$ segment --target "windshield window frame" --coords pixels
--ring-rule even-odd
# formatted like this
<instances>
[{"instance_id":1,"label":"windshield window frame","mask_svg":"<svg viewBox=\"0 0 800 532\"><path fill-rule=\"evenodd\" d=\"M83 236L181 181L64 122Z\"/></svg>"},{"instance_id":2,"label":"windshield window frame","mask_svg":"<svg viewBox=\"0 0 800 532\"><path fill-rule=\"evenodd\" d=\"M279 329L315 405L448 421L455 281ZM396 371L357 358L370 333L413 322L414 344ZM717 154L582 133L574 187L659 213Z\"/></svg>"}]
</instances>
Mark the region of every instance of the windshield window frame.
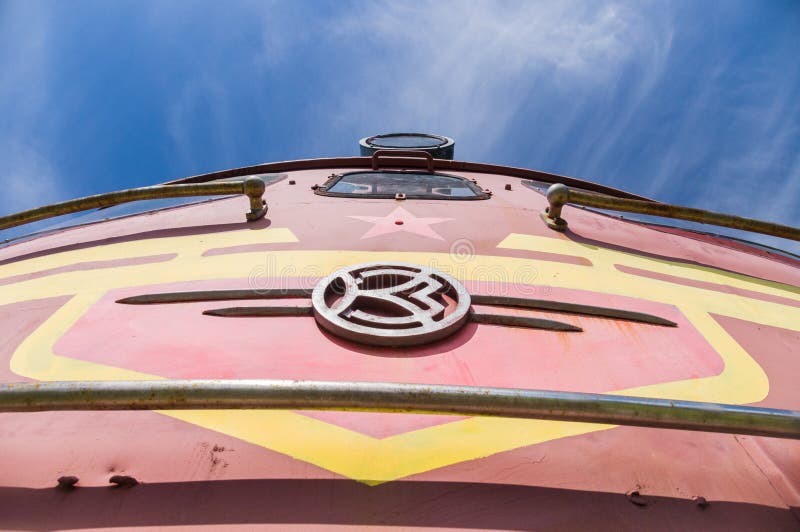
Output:
<instances>
[{"instance_id":1,"label":"windshield window frame","mask_svg":"<svg viewBox=\"0 0 800 532\"><path fill-rule=\"evenodd\" d=\"M323 185L314 188L314 193L322 196L363 199L397 199L398 194L403 194L403 199L420 200L465 201L486 200L491 197L491 192L479 186L476 180L455 175L438 172L429 172L418 169L410 169L406 170L362 170L333 174L328 179ZM348 176L357 175L369 174L426 175L458 180L475 194L471 196L453 196L403 193L370 193L336 192L329 190Z\"/></svg>"}]
</instances>

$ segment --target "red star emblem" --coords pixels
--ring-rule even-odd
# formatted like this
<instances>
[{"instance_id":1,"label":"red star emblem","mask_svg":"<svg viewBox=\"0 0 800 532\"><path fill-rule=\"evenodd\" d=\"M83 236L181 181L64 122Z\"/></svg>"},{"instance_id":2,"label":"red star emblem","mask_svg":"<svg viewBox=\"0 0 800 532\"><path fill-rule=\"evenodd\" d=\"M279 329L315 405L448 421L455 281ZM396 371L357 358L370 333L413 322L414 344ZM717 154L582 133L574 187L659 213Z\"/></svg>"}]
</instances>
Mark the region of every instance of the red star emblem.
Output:
<instances>
[{"instance_id":1,"label":"red star emblem","mask_svg":"<svg viewBox=\"0 0 800 532\"><path fill-rule=\"evenodd\" d=\"M364 239L397 232L405 232L419 235L428 238L443 240L445 239L430 227L433 224L439 223L451 220L453 218L425 218L417 217L400 206L384 217L368 216L347 216L349 217L374 224L372 228L360 238Z\"/></svg>"}]
</instances>

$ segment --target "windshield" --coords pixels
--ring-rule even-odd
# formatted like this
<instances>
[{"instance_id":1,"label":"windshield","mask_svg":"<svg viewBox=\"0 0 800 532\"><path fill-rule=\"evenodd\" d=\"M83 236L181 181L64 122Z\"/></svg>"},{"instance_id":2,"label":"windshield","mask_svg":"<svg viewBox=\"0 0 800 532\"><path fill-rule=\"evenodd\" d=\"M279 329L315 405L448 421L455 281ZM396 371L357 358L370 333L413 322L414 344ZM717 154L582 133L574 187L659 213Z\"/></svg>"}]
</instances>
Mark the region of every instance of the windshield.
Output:
<instances>
[{"instance_id":1,"label":"windshield","mask_svg":"<svg viewBox=\"0 0 800 532\"><path fill-rule=\"evenodd\" d=\"M484 199L488 196L473 182L463 178L442 174L419 172L407 172L377 171L375 172L358 172L348 173L336 178L332 184L328 184L320 193L330 195L360 197L392 198L399 194L403 194L406 198L427 199Z\"/></svg>"}]
</instances>

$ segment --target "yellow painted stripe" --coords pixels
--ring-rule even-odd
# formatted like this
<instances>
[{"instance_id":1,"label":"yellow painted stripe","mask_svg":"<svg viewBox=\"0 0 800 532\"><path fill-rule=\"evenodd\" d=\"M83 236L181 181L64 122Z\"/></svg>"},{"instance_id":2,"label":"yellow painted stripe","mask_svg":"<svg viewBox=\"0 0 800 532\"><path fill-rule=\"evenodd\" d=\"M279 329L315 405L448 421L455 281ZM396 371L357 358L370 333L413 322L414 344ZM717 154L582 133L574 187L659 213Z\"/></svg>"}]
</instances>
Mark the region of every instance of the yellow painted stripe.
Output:
<instances>
[{"instance_id":1,"label":"yellow painted stripe","mask_svg":"<svg viewBox=\"0 0 800 532\"><path fill-rule=\"evenodd\" d=\"M780 284L733 277L724 272L688 267L552 239L513 234L501 244L516 249L530 249L587 256L597 268L505 257L478 256L464 263L445 254L336 251L278 251L207 257L199 256L209 243L171 239L168 249L179 252L179 257L168 263L97 272L72 272L4 287L0 294L0 304L79 292L18 347L10 365L15 373L39 380L96 380L157 379L161 377L54 355L53 346L104 293L116 288L202 279L272 277L320 277L343 265L363 262L397 260L430 265L462 279L512 282L523 280L535 284L604 292L676 305L722 357L725 369L716 376L614 391L619 394L744 404L762 400L770 390L767 377L757 363L709 316L711 312L800 331L800 309L768 302L653 281L623 274L612 267L616 263L685 276L791 298L793 293ZM162 413L257 444L371 485L553 439L611 428L607 425L476 417L401 434L380 440L289 411L183 411ZM225 233L225 246L263 241L269 234L262 230L249 235ZM151 242L127 243L113 250L118 258L134 252L152 254ZM275 241L295 241L289 230L270 230ZM69 260L94 260L98 255L81 254Z\"/></svg>"}]
</instances>

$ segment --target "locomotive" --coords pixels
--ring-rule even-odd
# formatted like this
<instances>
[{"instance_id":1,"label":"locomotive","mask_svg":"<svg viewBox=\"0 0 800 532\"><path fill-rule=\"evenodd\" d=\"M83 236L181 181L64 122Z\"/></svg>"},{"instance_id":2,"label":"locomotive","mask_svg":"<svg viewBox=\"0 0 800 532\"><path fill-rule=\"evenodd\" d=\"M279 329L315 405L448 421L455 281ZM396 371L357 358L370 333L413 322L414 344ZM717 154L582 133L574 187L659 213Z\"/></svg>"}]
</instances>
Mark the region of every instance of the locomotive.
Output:
<instances>
[{"instance_id":1,"label":"locomotive","mask_svg":"<svg viewBox=\"0 0 800 532\"><path fill-rule=\"evenodd\" d=\"M788 252L708 232L710 224L800 241L800 228L665 203L590 181L533 170L454 160L454 139L433 134L395 133L360 139L360 156L276 162L195 176L159 185L100 194L0 217L0 229L14 232L0 249L0 529L56 529L180 527L329 529L346 527L527 530L742 529L798 530L800 518L800 258Z\"/></svg>"}]
</instances>

